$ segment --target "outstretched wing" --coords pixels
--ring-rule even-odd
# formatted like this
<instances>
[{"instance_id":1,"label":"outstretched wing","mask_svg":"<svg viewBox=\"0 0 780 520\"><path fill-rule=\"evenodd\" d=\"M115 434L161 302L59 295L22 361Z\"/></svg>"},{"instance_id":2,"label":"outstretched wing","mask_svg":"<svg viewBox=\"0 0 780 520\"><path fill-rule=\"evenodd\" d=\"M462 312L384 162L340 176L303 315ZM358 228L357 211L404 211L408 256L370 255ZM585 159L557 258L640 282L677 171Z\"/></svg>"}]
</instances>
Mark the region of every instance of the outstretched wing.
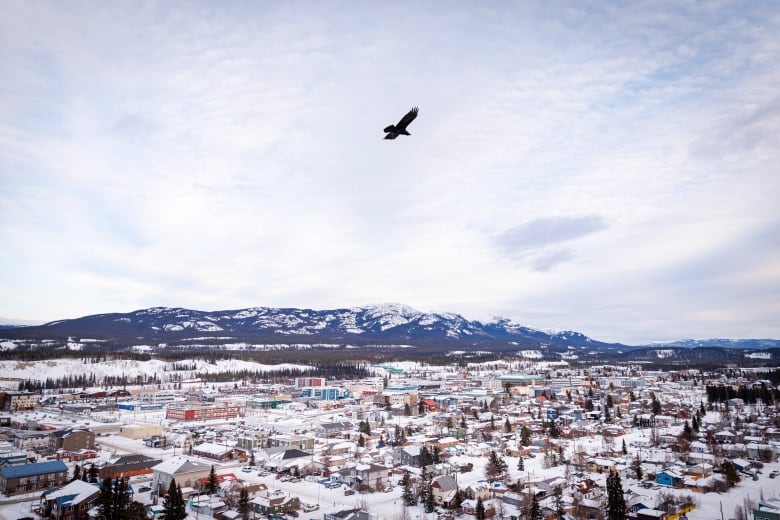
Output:
<instances>
[{"instance_id":1,"label":"outstretched wing","mask_svg":"<svg viewBox=\"0 0 780 520\"><path fill-rule=\"evenodd\" d=\"M417 117L418 112L418 108L414 107L405 115L403 117L396 126L396 131L400 132L401 131L405 130L408 125Z\"/></svg>"}]
</instances>

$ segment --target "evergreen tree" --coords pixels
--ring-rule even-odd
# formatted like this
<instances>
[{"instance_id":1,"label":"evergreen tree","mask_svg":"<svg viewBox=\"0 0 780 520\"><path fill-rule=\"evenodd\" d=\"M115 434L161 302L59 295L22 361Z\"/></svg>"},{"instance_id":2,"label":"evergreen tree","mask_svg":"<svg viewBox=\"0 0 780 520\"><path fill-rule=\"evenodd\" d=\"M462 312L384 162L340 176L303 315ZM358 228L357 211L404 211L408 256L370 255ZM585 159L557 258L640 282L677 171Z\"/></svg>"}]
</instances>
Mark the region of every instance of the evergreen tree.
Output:
<instances>
[{"instance_id":1,"label":"evergreen tree","mask_svg":"<svg viewBox=\"0 0 780 520\"><path fill-rule=\"evenodd\" d=\"M720 466L721 472L725 478L727 483L729 487L733 487L735 485L740 482L740 478L733 464L728 460L724 459Z\"/></svg>"},{"instance_id":2,"label":"evergreen tree","mask_svg":"<svg viewBox=\"0 0 780 520\"><path fill-rule=\"evenodd\" d=\"M219 485L214 465L211 465L210 472L207 480L204 487L204 490L207 494L212 495L216 494Z\"/></svg>"},{"instance_id":3,"label":"evergreen tree","mask_svg":"<svg viewBox=\"0 0 780 520\"><path fill-rule=\"evenodd\" d=\"M427 511L432 511L435 507L435 498L431 481L429 480L426 486L426 491L424 504Z\"/></svg>"},{"instance_id":4,"label":"evergreen tree","mask_svg":"<svg viewBox=\"0 0 780 520\"><path fill-rule=\"evenodd\" d=\"M101 520L114 520L113 501L113 484L111 478L105 478L101 484L100 491L97 501L98 518Z\"/></svg>"},{"instance_id":5,"label":"evergreen tree","mask_svg":"<svg viewBox=\"0 0 780 520\"><path fill-rule=\"evenodd\" d=\"M417 498L415 494L412 489L412 485L411 478L409 472L405 472L401 480L402 490L401 498L405 506L415 506L417 503Z\"/></svg>"},{"instance_id":6,"label":"evergreen tree","mask_svg":"<svg viewBox=\"0 0 780 520\"><path fill-rule=\"evenodd\" d=\"M604 421L608 423L612 421L609 409L610 410L608 406L604 408Z\"/></svg>"},{"instance_id":7,"label":"evergreen tree","mask_svg":"<svg viewBox=\"0 0 780 520\"><path fill-rule=\"evenodd\" d=\"M622 444L622 453L623 455L627 455L627 448L626 444L625 439L623 439Z\"/></svg>"},{"instance_id":8,"label":"evergreen tree","mask_svg":"<svg viewBox=\"0 0 780 520\"><path fill-rule=\"evenodd\" d=\"M77 464L74 467L73 475L71 479L71 483L73 481L80 480L81 478L81 466Z\"/></svg>"},{"instance_id":9,"label":"evergreen tree","mask_svg":"<svg viewBox=\"0 0 780 520\"><path fill-rule=\"evenodd\" d=\"M88 471L88 482L94 484L98 483L99 472L94 463L92 463Z\"/></svg>"},{"instance_id":10,"label":"evergreen tree","mask_svg":"<svg viewBox=\"0 0 780 520\"><path fill-rule=\"evenodd\" d=\"M458 488L455 492L452 502L452 507L458 511L461 507L463 500L463 495L462 491Z\"/></svg>"},{"instance_id":11,"label":"evergreen tree","mask_svg":"<svg viewBox=\"0 0 780 520\"><path fill-rule=\"evenodd\" d=\"M363 435L359 433L357 445L361 448L365 447L365 439Z\"/></svg>"},{"instance_id":12,"label":"evergreen tree","mask_svg":"<svg viewBox=\"0 0 780 520\"><path fill-rule=\"evenodd\" d=\"M626 507L620 474L616 470L611 470L610 474L607 478L607 520L626 520Z\"/></svg>"},{"instance_id":13,"label":"evergreen tree","mask_svg":"<svg viewBox=\"0 0 780 520\"><path fill-rule=\"evenodd\" d=\"M254 451L252 451L250 455L249 464L249 465L253 467L256 466L256 461Z\"/></svg>"},{"instance_id":14,"label":"evergreen tree","mask_svg":"<svg viewBox=\"0 0 780 520\"><path fill-rule=\"evenodd\" d=\"M512 430L511 424L509 420L509 418L506 418L504 425L504 432L506 433L510 433Z\"/></svg>"},{"instance_id":15,"label":"evergreen tree","mask_svg":"<svg viewBox=\"0 0 780 520\"><path fill-rule=\"evenodd\" d=\"M172 479L166 496L163 502L163 507L162 520L185 520L187 516L186 507L181 491L181 487L175 483L175 479Z\"/></svg>"},{"instance_id":16,"label":"evergreen tree","mask_svg":"<svg viewBox=\"0 0 780 520\"><path fill-rule=\"evenodd\" d=\"M462 415L461 416L460 427L464 429L467 428L466 415L464 414Z\"/></svg>"},{"instance_id":17,"label":"evergreen tree","mask_svg":"<svg viewBox=\"0 0 780 520\"><path fill-rule=\"evenodd\" d=\"M137 501L131 501L128 505L121 520L148 520L146 508L143 504Z\"/></svg>"},{"instance_id":18,"label":"evergreen tree","mask_svg":"<svg viewBox=\"0 0 780 520\"><path fill-rule=\"evenodd\" d=\"M124 478L119 478L114 481L113 490L113 513L116 519L122 519L126 514L130 504L130 498L128 490L128 481Z\"/></svg>"},{"instance_id":19,"label":"evergreen tree","mask_svg":"<svg viewBox=\"0 0 780 520\"><path fill-rule=\"evenodd\" d=\"M251 511L250 506L250 502L248 492L246 488L242 488L239 495L238 506L238 511L241 515L241 520L249 520L250 513Z\"/></svg>"},{"instance_id":20,"label":"evergreen tree","mask_svg":"<svg viewBox=\"0 0 780 520\"><path fill-rule=\"evenodd\" d=\"M522 456L520 456L518 460L517 469L522 472L523 470L524 472L524 461Z\"/></svg>"},{"instance_id":21,"label":"evergreen tree","mask_svg":"<svg viewBox=\"0 0 780 520\"><path fill-rule=\"evenodd\" d=\"M477 501L475 509L475 514L476 520L485 520L486 517L484 504L482 499L481 497L477 499Z\"/></svg>"},{"instance_id":22,"label":"evergreen tree","mask_svg":"<svg viewBox=\"0 0 780 520\"><path fill-rule=\"evenodd\" d=\"M531 498L531 502L528 516L530 520L542 520L542 515L539 503L536 494L532 494Z\"/></svg>"},{"instance_id":23,"label":"evergreen tree","mask_svg":"<svg viewBox=\"0 0 780 520\"><path fill-rule=\"evenodd\" d=\"M491 451L488 462L485 466L485 476L488 482L493 482L502 478L507 468L506 462L495 451Z\"/></svg>"},{"instance_id":24,"label":"evergreen tree","mask_svg":"<svg viewBox=\"0 0 780 520\"><path fill-rule=\"evenodd\" d=\"M565 515L565 511L564 507L562 490L560 486L556 486L553 490L553 505L555 512L557 520L563 520Z\"/></svg>"},{"instance_id":25,"label":"evergreen tree","mask_svg":"<svg viewBox=\"0 0 780 520\"><path fill-rule=\"evenodd\" d=\"M526 426L522 426L520 434L521 434L521 442L522 446L529 446L530 444L531 431Z\"/></svg>"}]
</instances>

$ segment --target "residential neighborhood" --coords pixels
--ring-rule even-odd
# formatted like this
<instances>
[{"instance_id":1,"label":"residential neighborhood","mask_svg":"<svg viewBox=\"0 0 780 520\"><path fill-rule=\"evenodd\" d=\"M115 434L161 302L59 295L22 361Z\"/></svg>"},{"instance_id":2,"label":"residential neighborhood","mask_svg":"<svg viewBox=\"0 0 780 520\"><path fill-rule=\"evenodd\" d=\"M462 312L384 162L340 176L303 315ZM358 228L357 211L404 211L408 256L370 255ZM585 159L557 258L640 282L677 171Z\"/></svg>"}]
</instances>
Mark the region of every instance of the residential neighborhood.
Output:
<instances>
[{"instance_id":1,"label":"residential neighborhood","mask_svg":"<svg viewBox=\"0 0 780 520\"><path fill-rule=\"evenodd\" d=\"M719 517L760 520L778 514L780 432L775 372L726 369L705 373L692 368L674 371L646 370L639 366L596 366L574 368L563 362L520 364L495 362L461 367L439 367L408 363L373 367L373 377L351 380L300 378L269 384L235 381L218 385L195 381L166 388L126 388L122 398L104 391L50 392L20 396L25 392L7 390L5 402L27 403L22 410L3 411L0 438L0 512L3 518L90 518L100 510L101 487L122 485L123 493L148 519L161 516L172 488L182 495L189 517L285 519L303 516L308 519L463 520L588 519L606 519L617 481L626 518L669 520ZM316 392L318 386L339 389L335 392Z\"/></svg>"}]
</instances>

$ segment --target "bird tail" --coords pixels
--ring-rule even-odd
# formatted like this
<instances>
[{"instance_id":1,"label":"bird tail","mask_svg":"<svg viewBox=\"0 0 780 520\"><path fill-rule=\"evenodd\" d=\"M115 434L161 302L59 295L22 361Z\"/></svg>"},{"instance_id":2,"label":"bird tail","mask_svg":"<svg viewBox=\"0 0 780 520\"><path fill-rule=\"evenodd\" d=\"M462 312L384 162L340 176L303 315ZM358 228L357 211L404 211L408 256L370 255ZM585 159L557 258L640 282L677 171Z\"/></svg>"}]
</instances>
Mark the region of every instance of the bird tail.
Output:
<instances>
[{"instance_id":1,"label":"bird tail","mask_svg":"<svg viewBox=\"0 0 780 520\"><path fill-rule=\"evenodd\" d=\"M405 130L403 130L399 132L398 133L402 135L407 135L407 136L411 135L408 131L404 129Z\"/></svg>"}]
</instances>

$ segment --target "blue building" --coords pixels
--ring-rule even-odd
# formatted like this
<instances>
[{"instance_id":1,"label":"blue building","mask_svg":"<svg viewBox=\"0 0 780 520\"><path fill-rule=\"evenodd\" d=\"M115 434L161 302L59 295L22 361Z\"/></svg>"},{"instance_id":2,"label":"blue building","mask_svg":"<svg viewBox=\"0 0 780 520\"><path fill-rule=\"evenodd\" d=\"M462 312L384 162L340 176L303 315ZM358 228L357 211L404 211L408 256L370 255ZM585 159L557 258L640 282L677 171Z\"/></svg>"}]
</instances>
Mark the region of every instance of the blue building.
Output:
<instances>
[{"instance_id":1,"label":"blue building","mask_svg":"<svg viewBox=\"0 0 780 520\"><path fill-rule=\"evenodd\" d=\"M302 389L301 390L301 397L322 400L338 400L350 397L349 391L345 389L337 387L307 387Z\"/></svg>"},{"instance_id":2,"label":"blue building","mask_svg":"<svg viewBox=\"0 0 780 520\"><path fill-rule=\"evenodd\" d=\"M671 487L681 486L683 483L683 475L679 471L672 469L667 469L657 473L656 476L655 482L660 485Z\"/></svg>"}]
</instances>

